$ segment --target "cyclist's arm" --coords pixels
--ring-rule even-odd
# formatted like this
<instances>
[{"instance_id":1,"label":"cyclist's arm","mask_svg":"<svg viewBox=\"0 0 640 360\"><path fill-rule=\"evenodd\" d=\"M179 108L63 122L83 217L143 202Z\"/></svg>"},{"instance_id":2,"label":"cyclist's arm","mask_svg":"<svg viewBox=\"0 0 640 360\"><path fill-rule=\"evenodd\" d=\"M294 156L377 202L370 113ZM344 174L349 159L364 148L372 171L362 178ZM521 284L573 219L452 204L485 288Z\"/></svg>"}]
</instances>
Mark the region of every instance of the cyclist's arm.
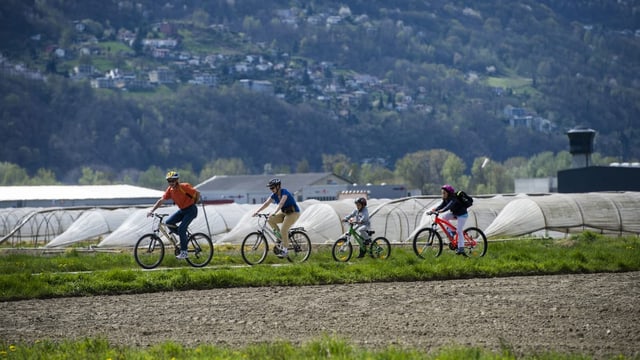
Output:
<instances>
[{"instance_id":1,"label":"cyclist's arm","mask_svg":"<svg viewBox=\"0 0 640 360\"><path fill-rule=\"evenodd\" d=\"M272 203L273 200L269 197L262 205L261 207L254 212L253 216L256 216L263 210Z\"/></svg>"},{"instance_id":2,"label":"cyclist's arm","mask_svg":"<svg viewBox=\"0 0 640 360\"><path fill-rule=\"evenodd\" d=\"M432 209L432 212L444 212L448 210L451 205L451 201L447 202L446 200L443 200L436 208Z\"/></svg>"},{"instance_id":3,"label":"cyclist's arm","mask_svg":"<svg viewBox=\"0 0 640 360\"><path fill-rule=\"evenodd\" d=\"M153 214L155 210L161 206L164 202L164 198L162 196L161 198L157 200L157 201L152 208L147 214L147 217L149 217Z\"/></svg>"},{"instance_id":4,"label":"cyclist's arm","mask_svg":"<svg viewBox=\"0 0 640 360\"><path fill-rule=\"evenodd\" d=\"M354 210L353 212L343 218L344 221L346 222L353 218L357 213L357 210Z\"/></svg>"}]
</instances>

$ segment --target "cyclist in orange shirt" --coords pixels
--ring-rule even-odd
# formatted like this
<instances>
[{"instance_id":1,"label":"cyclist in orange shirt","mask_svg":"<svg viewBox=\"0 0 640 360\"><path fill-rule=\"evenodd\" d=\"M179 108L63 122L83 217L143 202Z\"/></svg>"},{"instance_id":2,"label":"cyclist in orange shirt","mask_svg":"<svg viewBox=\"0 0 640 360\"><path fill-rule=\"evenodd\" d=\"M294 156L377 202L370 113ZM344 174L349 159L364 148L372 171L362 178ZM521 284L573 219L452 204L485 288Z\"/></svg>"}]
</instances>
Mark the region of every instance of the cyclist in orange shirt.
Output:
<instances>
[{"instance_id":1,"label":"cyclist in orange shirt","mask_svg":"<svg viewBox=\"0 0 640 360\"><path fill-rule=\"evenodd\" d=\"M185 259L188 257L187 246L187 230L190 223L197 217L198 211L196 205L200 197L199 193L190 183L179 183L179 173L175 171L169 171L166 175L166 179L169 184L164 194L155 204L147 216L152 216L153 212L167 200L172 199L179 209L167 218L165 222L173 232L177 232L180 239L180 253L175 257L178 259ZM179 221L180 225L176 225Z\"/></svg>"}]
</instances>

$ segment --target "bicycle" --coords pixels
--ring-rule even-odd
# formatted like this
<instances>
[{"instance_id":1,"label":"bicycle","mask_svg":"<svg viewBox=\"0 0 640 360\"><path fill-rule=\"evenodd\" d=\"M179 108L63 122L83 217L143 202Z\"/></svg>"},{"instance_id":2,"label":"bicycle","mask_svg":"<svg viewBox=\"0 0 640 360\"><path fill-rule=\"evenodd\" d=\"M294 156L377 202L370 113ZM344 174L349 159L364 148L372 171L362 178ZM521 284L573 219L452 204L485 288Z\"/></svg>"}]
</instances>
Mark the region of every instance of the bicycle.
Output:
<instances>
[{"instance_id":1,"label":"bicycle","mask_svg":"<svg viewBox=\"0 0 640 360\"><path fill-rule=\"evenodd\" d=\"M365 240L354 228L354 223L347 221L343 221L350 224L349 230L341 237L335 241L332 247L332 255L335 261L346 262L350 260L353 252L353 246L351 241L352 237L356 242L360 249L365 249L365 254L368 253L373 258L386 259L390 256L391 250L390 242L384 237L378 237L368 243ZM376 231L366 230L369 236L373 235Z\"/></svg>"},{"instance_id":2,"label":"bicycle","mask_svg":"<svg viewBox=\"0 0 640 360\"><path fill-rule=\"evenodd\" d=\"M448 221L439 217L439 213L435 212L435 217L430 227L423 228L415 234L413 241L413 251L419 257L425 259L429 257L437 257L441 255L443 248L443 240L438 228L447 236L449 250L457 250L458 240L457 229ZM463 231L465 252L467 256L475 258L484 256L487 251L487 240L483 231L476 227L469 227ZM434 215L431 211L427 215Z\"/></svg>"},{"instance_id":3,"label":"bicycle","mask_svg":"<svg viewBox=\"0 0 640 360\"><path fill-rule=\"evenodd\" d=\"M258 220L258 227L256 231L250 233L243 239L241 247L241 254L244 261L250 265L256 265L262 263L265 259L269 250L269 241L274 244L273 251L278 257L282 252L282 241L273 231L268 224L267 220L271 214L257 214ZM289 242L287 259L293 263L300 263L305 261L309 258L311 251L311 242L305 231L304 227L293 227L288 230Z\"/></svg>"},{"instance_id":4,"label":"bicycle","mask_svg":"<svg viewBox=\"0 0 640 360\"><path fill-rule=\"evenodd\" d=\"M152 269L158 266L163 260L165 253L165 243L163 239L168 243L173 244L175 256L180 253L180 241L176 234L170 230L171 226L163 222L164 217L170 214L161 214L153 213L153 232L144 235L137 240L134 251L134 257L137 263L143 268L148 269ZM209 236L203 233L191 233L187 230L188 246L188 256L186 260L192 267L203 267L210 263L213 256L214 249L212 241Z\"/></svg>"}]
</instances>

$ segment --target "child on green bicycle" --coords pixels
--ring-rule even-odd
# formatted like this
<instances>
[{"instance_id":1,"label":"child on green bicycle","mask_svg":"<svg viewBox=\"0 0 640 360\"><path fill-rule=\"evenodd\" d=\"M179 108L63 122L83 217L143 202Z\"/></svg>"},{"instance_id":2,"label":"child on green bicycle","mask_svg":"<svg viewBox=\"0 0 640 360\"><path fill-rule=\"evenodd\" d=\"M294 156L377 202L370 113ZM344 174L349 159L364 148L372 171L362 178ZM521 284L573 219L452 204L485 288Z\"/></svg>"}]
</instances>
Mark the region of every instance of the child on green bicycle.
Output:
<instances>
[{"instance_id":1,"label":"child on green bicycle","mask_svg":"<svg viewBox=\"0 0 640 360\"><path fill-rule=\"evenodd\" d=\"M368 232L370 224L369 215L367 204L367 200L363 197L359 197L354 201L356 206L352 213L348 215L344 218L344 221L356 225L354 229L357 231L364 240L364 245L369 245L371 242L370 234L369 236ZM364 257L366 252L364 248L360 248L360 253L358 257L360 258Z\"/></svg>"}]
</instances>

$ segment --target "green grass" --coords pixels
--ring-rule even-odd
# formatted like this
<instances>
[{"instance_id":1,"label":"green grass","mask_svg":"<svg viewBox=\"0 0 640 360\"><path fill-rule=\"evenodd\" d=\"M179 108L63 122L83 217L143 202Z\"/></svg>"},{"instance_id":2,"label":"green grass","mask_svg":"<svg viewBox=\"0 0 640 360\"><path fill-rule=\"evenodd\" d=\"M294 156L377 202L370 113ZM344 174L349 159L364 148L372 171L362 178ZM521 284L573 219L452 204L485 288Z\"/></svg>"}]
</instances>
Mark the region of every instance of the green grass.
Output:
<instances>
[{"instance_id":1,"label":"green grass","mask_svg":"<svg viewBox=\"0 0 640 360\"><path fill-rule=\"evenodd\" d=\"M193 268L167 254L158 271L144 271L136 264L131 252L113 253L83 252L79 249L73 249L60 254L34 255L13 252L0 255L0 301L71 296L82 296L250 286L292 286L368 282L409 281L425 281L461 278L553 274L640 271L640 239L636 237L606 237L587 232L579 236L561 240L536 240L494 241L489 243L487 256L477 259L461 259L446 249L439 258L421 260L414 255L409 245L393 247L391 256L388 260L364 259L353 259L347 264L334 262L330 253L330 246L315 246L307 263L274 267L268 265L287 263L269 253L265 264L251 267L244 265L237 248L230 246L217 246L211 265L201 269Z\"/></svg>"},{"instance_id":2,"label":"green grass","mask_svg":"<svg viewBox=\"0 0 640 360\"><path fill-rule=\"evenodd\" d=\"M240 348L233 348L221 346L202 345L192 348L169 342L142 349L138 348L111 345L108 341L100 339L89 339L57 343L48 341L43 341L32 345L20 344L7 344L0 341L0 358L39 360L37 359L97 360L126 359L130 360L147 359L270 359L384 359L390 360L401 359L425 359L452 360L456 359L501 360L530 359L567 360L590 359L586 356L555 353L551 352L524 356L516 356L506 347L497 353L474 347L465 348L459 347L450 347L427 353L423 351L395 346L388 346L382 349L370 349L356 346L335 337L324 337L301 345L295 345L285 342L279 342L251 345ZM614 359L624 359L624 357L617 357Z\"/></svg>"},{"instance_id":3,"label":"green grass","mask_svg":"<svg viewBox=\"0 0 640 360\"><path fill-rule=\"evenodd\" d=\"M589 232L562 240L544 240L528 239L489 242L487 256L479 259L467 259L456 256L447 250L438 258L423 260L414 255L409 245L394 247L388 260L354 259L348 264L334 262L328 246L314 246L309 262L287 266L269 266L285 263L270 253L265 264L252 267L244 265L237 248L230 246L217 246L211 266L201 269L191 268L167 255L159 271L144 271L137 266L130 252L114 253L84 252L80 249L72 249L58 254L34 255L6 250L0 257L0 301L41 298L151 292L248 286L293 286L365 282L422 281L463 278L581 273L639 271L640 267L640 237L605 237ZM114 346L104 339L84 339L60 342L42 341L30 344L26 343L9 344L0 339L0 359L278 359L539 359L588 359L592 357L576 354L541 353L515 356L506 344L498 353L475 347L446 347L427 352L423 349L403 348L391 345L381 349L362 348L338 338L324 337L300 345L278 342L251 345L240 348L205 345L190 347L172 342L166 342L147 348Z\"/></svg>"}]
</instances>

